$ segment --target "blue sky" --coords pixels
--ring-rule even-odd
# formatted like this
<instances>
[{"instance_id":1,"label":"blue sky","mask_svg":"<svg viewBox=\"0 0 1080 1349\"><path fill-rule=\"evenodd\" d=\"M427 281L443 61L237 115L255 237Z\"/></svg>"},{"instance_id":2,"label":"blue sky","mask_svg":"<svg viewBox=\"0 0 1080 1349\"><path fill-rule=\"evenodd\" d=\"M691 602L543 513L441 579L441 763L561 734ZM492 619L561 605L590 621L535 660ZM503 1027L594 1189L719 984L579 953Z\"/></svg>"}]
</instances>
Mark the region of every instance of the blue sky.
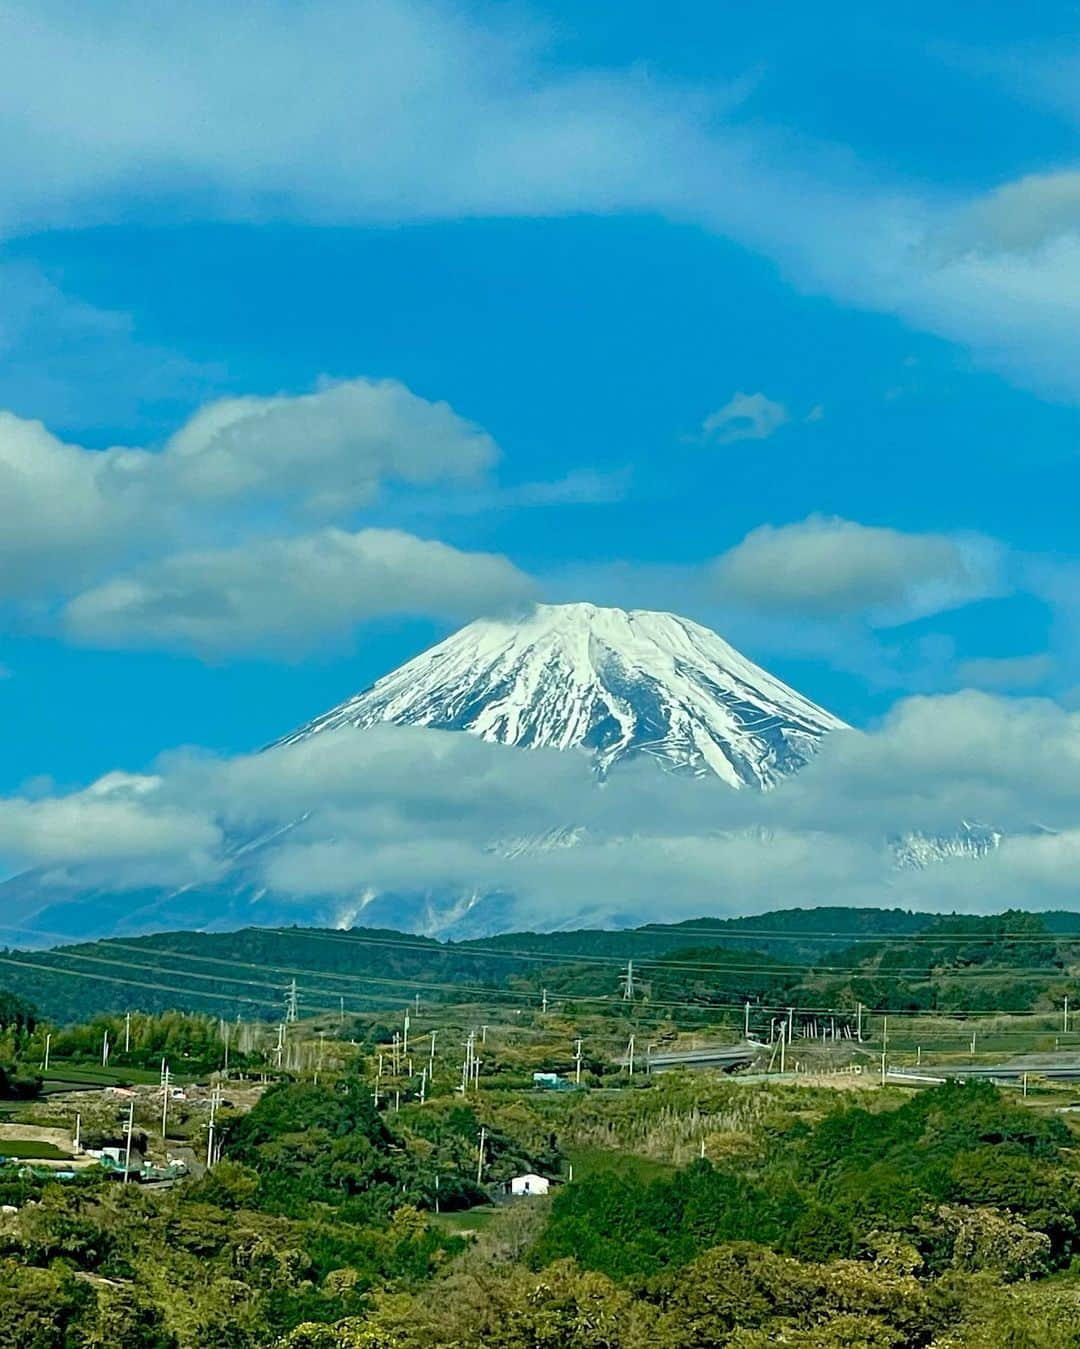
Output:
<instances>
[{"instance_id":1,"label":"blue sky","mask_svg":"<svg viewBox=\"0 0 1080 1349\"><path fill-rule=\"evenodd\" d=\"M232 755L255 748L334 703L472 616L537 597L673 609L699 619L849 722L873 728L901 698L976 688L1005 699L1043 695L1070 711L1077 691L1075 502L1080 484L1080 175L1075 166L1080 56L1073 6L788 4L450 5L402 1L169 7L112 3L99 24L77 6L49 0L0 12L0 409L0 710L5 728L0 792L30 797L77 787L117 768L137 772L178 744ZM313 470L309 435L326 439Z\"/></svg>"}]
</instances>

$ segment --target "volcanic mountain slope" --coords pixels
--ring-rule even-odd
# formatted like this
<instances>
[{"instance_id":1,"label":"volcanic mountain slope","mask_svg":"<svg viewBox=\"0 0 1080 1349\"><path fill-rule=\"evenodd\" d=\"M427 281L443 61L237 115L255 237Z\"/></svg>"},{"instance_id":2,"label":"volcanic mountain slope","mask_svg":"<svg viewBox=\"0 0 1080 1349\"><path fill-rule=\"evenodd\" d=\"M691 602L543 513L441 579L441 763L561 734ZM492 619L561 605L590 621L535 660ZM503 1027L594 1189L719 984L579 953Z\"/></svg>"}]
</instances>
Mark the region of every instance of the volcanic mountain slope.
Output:
<instances>
[{"instance_id":1,"label":"volcanic mountain slope","mask_svg":"<svg viewBox=\"0 0 1080 1349\"><path fill-rule=\"evenodd\" d=\"M631 758L646 757L668 772L721 780L734 788L767 789L807 763L825 736L845 724L752 663L710 630L676 615L574 604L538 607L521 621L477 620L277 744L313 743L327 730L390 723L466 733L523 749L541 747L590 753L601 778ZM176 926L223 929L254 922L312 921L343 927L359 919L439 935L470 936L503 930L512 916L514 897L465 887L390 894L370 889L360 873L353 893L297 902L266 887L265 865L285 835L309 833L309 820L267 821L249 836L228 836L218 878L213 884L134 890L84 875L78 866L26 873L0 884L0 941L20 931L38 945L51 936L89 936ZM517 839L491 839L491 851L507 857L579 845L578 820ZM566 922L583 917L569 896Z\"/></svg>"},{"instance_id":2,"label":"volcanic mountain slope","mask_svg":"<svg viewBox=\"0 0 1080 1349\"><path fill-rule=\"evenodd\" d=\"M344 726L363 728L382 722L470 732L486 740L522 747L592 750L600 775L631 756L648 755L668 769L699 775L716 775L734 787L767 788L807 763L825 734L845 724L751 662L709 629L671 614L579 604L541 605L520 622L479 619L283 740L290 744Z\"/></svg>"}]
</instances>

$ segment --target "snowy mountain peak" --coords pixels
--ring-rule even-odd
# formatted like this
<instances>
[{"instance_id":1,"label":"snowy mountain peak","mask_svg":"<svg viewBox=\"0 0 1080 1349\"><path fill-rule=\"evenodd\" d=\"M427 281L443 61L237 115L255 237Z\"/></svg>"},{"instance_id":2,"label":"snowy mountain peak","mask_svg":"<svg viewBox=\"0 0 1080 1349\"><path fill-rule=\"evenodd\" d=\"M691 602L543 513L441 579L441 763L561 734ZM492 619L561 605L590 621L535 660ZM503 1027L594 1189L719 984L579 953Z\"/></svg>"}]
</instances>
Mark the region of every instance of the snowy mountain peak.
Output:
<instances>
[{"instance_id":1,"label":"snowy mountain peak","mask_svg":"<svg viewBox=\"0 0 1080 1349\"><path fill-rule=\"evenodd\" d=\"M648 754L668 768L705 776L713 773L733 786L767 787L804 764L825 734L845 724L755 665L707 628L673 614L576 604L540 605L519 621L479 619L377 681L374 685L289 736L285 744L343 726L366 727L381 722L468 731L490 741L526 747L581 748L593 752L601 774L621 759Z\"/></svg>"}]
</instances>

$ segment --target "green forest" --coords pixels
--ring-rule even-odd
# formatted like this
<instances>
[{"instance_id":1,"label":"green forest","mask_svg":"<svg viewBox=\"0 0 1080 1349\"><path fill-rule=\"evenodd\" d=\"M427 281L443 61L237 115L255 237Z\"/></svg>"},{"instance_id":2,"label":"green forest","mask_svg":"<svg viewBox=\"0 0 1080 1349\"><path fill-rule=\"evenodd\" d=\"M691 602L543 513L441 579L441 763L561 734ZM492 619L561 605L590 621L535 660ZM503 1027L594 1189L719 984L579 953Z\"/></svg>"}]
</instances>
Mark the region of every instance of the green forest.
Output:
<instances>
[{"instance_id":1,"label":"green forest","mask_svg":"<svg viewBox=\"0 0 1080 1349\"><path fill-rule=\"evenodd\" d=\"M0 1184L0 1346L21 1349L108 1345L113 1349L206 1349L467 1346L828 1346L1067 1346L1080 1344L1080 1172L1068 1123L1010 1100L988 1084L948 1085L911 1095L847 1096L780 1086L751 1094L734 1084L667 1079L637 1093L433 1101L389 1115L376 1109L362 1079L348 1074L331 1083L277 1083L229 1127L225 1156L207 1175L160 1194L88 1174L67 1184L17 1179ZM646 1161L692 1094L705 1125L703 1157L679 1168ZM524 1168L563 1177L552 1199L489 1203L504 1181ZM479 1230L457 1225L480 1203L489 1221ZM479 1128L489 1145L480 1183L474 1169ZM567 1179L573 1157L593 1159L581 1176Z\"/></svg>"},{"instance_id":2,"label":"green forest","mask_svg":"<svg viewBox=\"0 0 1080 1349\"><path fill-rule=\"evenodd\" d=\"M381 929L249 929L224 933L178 932L69 945L45 951L0 952L0 978L8 989L58 1022L86 1021L103 1013L122 1014L132 1006L162 1013L176 1008L225 1016L274 1018L280 1014L285 987L296 978L303 1009L312 1014L336 1010L359 1013L407 1003L418 992L426 1002L458 1001L473 995L507 1006L548 995L598 1009L618 998L620 972L633 960L644 1001L686 1004L687 1020L714 1020L717 1012L748 1000L757 1005L975 1012L988 1010L1025 1011L1058 1007L1069 988L1069 971L1080 959L1080 934L1073 914L1007 912L993 917L935 916L902 910L823 909L778 911L755 918L715 920L625 930L511 934L472 942L447 942Z\"/></svg>"},{"instance_id":3,"label":"green forest","mask_svg":"<svg viewBox=\"0 0 1080 1349\"><path fill-rule=\"evenodd\" d=\"M1050 914L973 918L883 914L879 932L852 910L791 917L786 946L777 916L726 929L723 947L697 925L619 933L526 934L454 946L382 931L179 934L7 957L0 1001L0 1349L557 1349L791 1345L869 1349L1080 1349L1080 1111L1073 1083L1042 1076L1039 1065L1079 1058L1076 938ZM731 1077L715 1070L650 1072L655 1052L739 1040L747 1029L762 1039L760 1059ZM962 1074L1019 1053L1032 1070L1003 1084ZM514 1199L508 1183L527 1174L546 1178L548 1193ZM796 1036L778 1060L778 1007Z\"/></svg>"}]
</instances>

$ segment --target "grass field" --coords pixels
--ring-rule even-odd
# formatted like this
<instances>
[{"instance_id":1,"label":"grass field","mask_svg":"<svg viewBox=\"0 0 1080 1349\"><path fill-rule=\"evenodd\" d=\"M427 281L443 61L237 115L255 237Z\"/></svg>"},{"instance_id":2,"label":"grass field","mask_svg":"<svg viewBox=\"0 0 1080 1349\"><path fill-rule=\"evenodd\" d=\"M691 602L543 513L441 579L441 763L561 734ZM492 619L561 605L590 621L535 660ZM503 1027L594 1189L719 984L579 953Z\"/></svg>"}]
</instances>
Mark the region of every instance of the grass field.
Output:
<instances>
[{"instance_id":1,"label":"grass field","mask_svg":"<svg viewBox=\"0 0 1080 1349\"><path fill-rule=\"evenodd\" d=\"M594 1148L569 1149L567 1156L573 1167L574 1180L579 1180L605 1172L615 1172L620 1175L648 1182L670 1176L676 1168L672 1164L651 1159L625 1152Z\"/></svg>"},{"instance_id":2,"label":"grass field","mask_svg":"<svg viewBox=\"0 0 1080 1349\"><path fill-rule=\"evenodd\" d=\"M469 1232L477 1232L488 1226L498 1213L495 1207L481 1207L463 1211L432 1215L433 1221L448 1231L457 1234L463 1234Z\"/></svg>"},{"instance_id":3,"label":"grass field","mask_svg":"<svg viewBox=\"0 0 1080 1349\"><path fill-rule=\"evenodd\" d=\"M0 1139L0 1156L19 1159L52 1160L56 1161L71 1160L71 1154L63 1151L52 1144L25 1139Z\"/></svg>"}]
</instances>

